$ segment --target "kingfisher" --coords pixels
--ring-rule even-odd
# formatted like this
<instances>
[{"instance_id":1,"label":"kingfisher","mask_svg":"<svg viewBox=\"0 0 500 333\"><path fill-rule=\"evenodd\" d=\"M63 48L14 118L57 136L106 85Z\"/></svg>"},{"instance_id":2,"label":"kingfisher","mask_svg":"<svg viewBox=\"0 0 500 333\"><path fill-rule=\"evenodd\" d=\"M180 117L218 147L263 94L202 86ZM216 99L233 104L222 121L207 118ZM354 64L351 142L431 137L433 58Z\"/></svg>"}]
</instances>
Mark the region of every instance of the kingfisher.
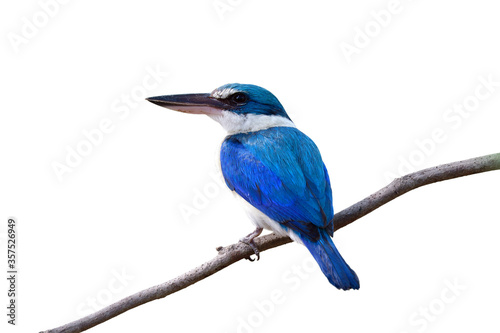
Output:
<instances>
[{"instance_id":1,"label":"kingfisher","mask_svg":"<svg viewBox=\"0 0 500 333\"><path fill-rule=\"evenodd\" d=\"M296 127L277 98L270 92L262 87L250 84L230 83L217 88L210 93L170 95L150 97L148 101L166 108L190 114L204 114L221 124L228 133L220 147L220 166L226 185L244 205L248 215L255 226L256 230L239 240L252 248L258 260L260 256L254 241L265 228L279 235L287 235L295 242L305 245L330 283L337 288L342 290L359 289L359 280L356 274L343 259L332 240L334 230L333 217L332 192L328 172L317 147L313 141Z\"/></svg>"}]
</instances>

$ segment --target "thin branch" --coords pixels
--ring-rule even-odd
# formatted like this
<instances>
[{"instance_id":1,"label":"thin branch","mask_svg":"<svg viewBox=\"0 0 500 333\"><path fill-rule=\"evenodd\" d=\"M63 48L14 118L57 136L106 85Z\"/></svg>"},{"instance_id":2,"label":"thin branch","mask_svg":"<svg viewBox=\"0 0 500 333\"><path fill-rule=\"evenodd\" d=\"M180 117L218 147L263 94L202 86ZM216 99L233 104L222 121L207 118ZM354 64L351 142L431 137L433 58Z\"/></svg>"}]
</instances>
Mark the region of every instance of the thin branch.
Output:
<instances>
[{"instance_id":1,"label":"thin branch","mask_svg":"<svg viewBox=\"0 0 500 333\"><path fill-rule=\"evenodd\" d=\"M396 179L388 185L357 203L335 214L334 219L334 229L337 230L353 222L392 200L412 190L429 184L461 177L500 169L500 153L499 153L441 165L421 170Z\"/></svg>"},{"instance_id":2,"label":"thin branch","mask_svg":"<svg viewBox=\"0 0 500 333\"><path fill-rule=\"evenodd\" d=\"M106 321L131 309L151 301L165 297L206 278L236 262L253 255L253 250L245 244L237 243L229 246L217 248L218 254L215 258L190 271L162 284L140 291L88 316L54 329L43 331L43 333L70 332L81 332ZM479 173L500 169L500 153L499 153L433 167L409 174L395 180L382 189L338 213L334 217L335 231L353 222L392 200L416 188L433 183ZM255 241L260 252L292 242L289 238L272 234L258 237Z\"/></svg>"}]
</instances>

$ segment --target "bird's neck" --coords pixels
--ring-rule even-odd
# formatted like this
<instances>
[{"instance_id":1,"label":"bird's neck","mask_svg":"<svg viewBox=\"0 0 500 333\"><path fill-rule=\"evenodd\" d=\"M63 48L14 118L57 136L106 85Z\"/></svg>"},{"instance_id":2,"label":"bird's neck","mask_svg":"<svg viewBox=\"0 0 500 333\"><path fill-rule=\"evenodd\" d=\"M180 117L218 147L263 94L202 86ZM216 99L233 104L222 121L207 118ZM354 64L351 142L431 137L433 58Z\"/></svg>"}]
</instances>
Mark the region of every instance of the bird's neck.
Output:
<instances>
[{"instance_id":1,"label":"bird's neck","mask_svg":"<svg viewBox=\"0 0 500 333\"><path fill-rule=\"evenodd\" d=\"M229 135L241 133L255 132L273 127L296 127L294 123L289 119L281 116L273 115L269 115L249 114L241 115L228 111L222 111L221 115L209 115L211 118L220 123Z\"/></svg>"}]
</instances>

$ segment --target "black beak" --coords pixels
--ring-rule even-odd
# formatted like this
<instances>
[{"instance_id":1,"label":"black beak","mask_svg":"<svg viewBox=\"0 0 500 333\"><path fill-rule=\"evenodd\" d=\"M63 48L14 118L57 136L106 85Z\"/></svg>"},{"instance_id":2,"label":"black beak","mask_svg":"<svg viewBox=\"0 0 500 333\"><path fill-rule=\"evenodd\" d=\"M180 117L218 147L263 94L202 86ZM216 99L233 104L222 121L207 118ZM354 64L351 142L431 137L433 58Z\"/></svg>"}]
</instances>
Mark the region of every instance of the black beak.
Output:
<instances>
[{"instance_id":1,"label":"black beak","mask_svg":"<svg viewBox=\"0 0 500 333\"><path fill-rule=\"evenodd\" d=\"M146 100L160 106L185 113L200 114L208 114L212 115L219 114L230 106L226 104L208 94L182 94L180 95L169 95L152 97L146 98Z\"/></svg>"}]
</instances>

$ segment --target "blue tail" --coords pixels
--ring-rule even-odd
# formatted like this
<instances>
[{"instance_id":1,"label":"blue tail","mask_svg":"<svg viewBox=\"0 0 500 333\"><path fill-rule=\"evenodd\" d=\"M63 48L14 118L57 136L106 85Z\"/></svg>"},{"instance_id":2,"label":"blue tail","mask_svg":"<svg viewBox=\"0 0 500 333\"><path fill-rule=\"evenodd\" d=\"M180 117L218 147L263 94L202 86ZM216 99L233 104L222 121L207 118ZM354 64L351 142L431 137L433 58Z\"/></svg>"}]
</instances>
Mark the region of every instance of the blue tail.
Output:
<instances>
[{"instance_id":1,"label":"blue tail","mask_svg":"<svg viewBox=\"0 0 500 333\"><path fill-rule=\"evenodd\" d=\"M304 237L300 237L305 245L318 263L322 271L332 285L339 289L345 290L354 289L359 289L360 285L359 280L356 274L348 265L341 256L334 244L331 238L323 228L320 232L320 239L316 241L312 241Z\"/></svg>"}]
</instances>

